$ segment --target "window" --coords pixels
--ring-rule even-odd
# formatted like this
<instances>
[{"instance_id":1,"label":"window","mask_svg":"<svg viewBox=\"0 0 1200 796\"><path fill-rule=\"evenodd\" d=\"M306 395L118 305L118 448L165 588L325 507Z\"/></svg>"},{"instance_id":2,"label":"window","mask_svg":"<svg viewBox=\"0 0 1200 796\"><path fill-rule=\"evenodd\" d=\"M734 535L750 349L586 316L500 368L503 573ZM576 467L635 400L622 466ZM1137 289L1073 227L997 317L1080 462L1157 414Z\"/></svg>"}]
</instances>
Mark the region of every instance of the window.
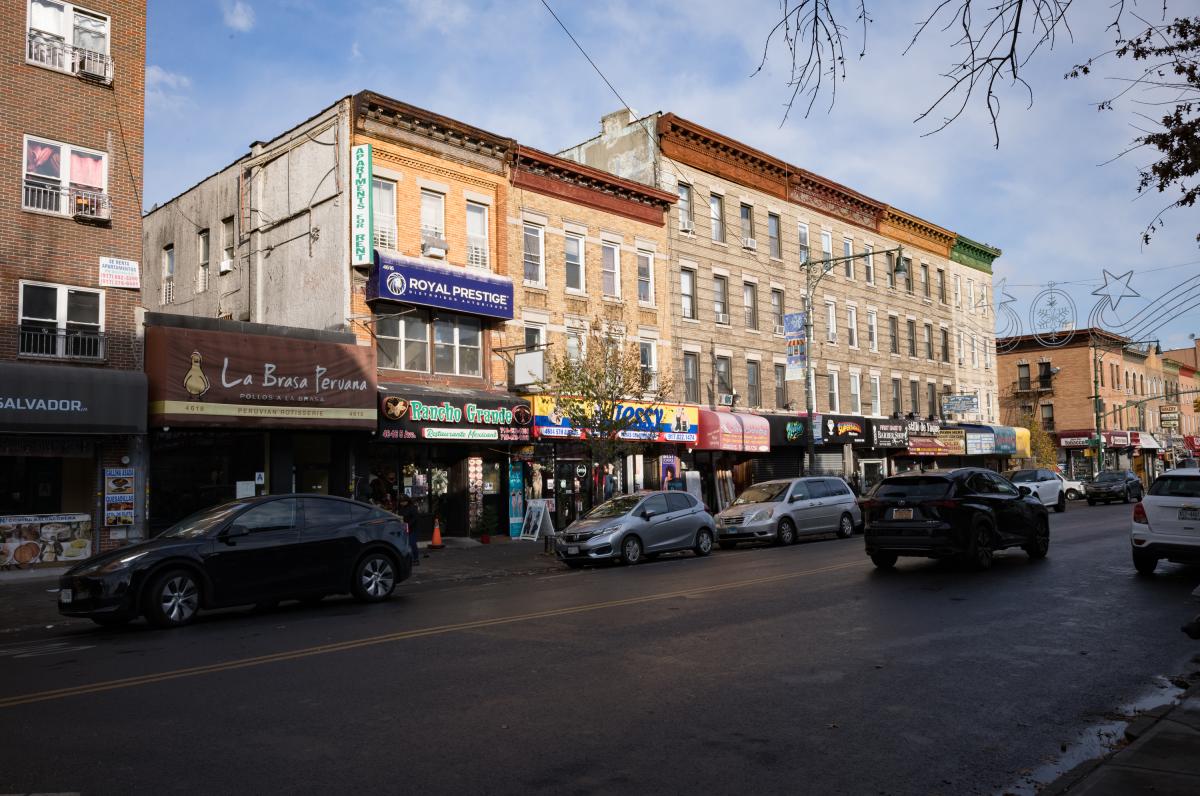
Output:
<instances>
[{"instance_id":1,"label":"window","mask_svg":"<svg viewBox=\"0 0 1200 796\"><path fill-rule=\"evenodd\" d=\"M222 220L222 258L223 262L228 262L231 269L234 256L234 250L235 244L233 218L232 216Z\"/></svg>"},{"instance_id":2,"label":"window","mask_svg":"<svg viewBox=\"0 0 1200 796\"><path fill-rule=\"evenodd\" d=\"M480 323L479 319L460 316L440 317L434 321L434 372L440 374L467 376L481 376L481 359L480 350L481 344Z\"/></svg>"},{"instance_id":3,"label":"window","mask_svg":"<svg viewBox=\"0 0 1200 796\"><path fill-rule=\"evenodd\" d=\"M892 411L893 415L898 415L902 414L902 387L900 378L892 378Z\"/></svg>"},{"instance_id":4,"label":"window","mask_svg":"<svg viewBox=\"0 0 1200 796\"><path fill-rule=\"evenodd\" d=\"M864 260L865 266L865 279L868 285L875 285L875 275L873 259L873 247L870 243L863 246L865 256Z\"/></svg>"},{"instance_id":5,"label":"window","mask_svg":"<svg viewBox=\"0 0 1200 796\"><path fill-rule=\"evenodd\" d=\"M584 266L584 239L578 235L567 234L564 238L565 276L565 286L568 291L585 292L586 288L586 282Z\"/></svg>"},{"instance_id":6,"label":"window","mask_svg":"<svg viewBox=\"0 0 1200 796\"><path fill-rule=\"evenodd\" d=\"M837 344L837 330L836 307L836 303L832 301L826 301L827 317L827 342Z\"/></svg>"},{"instance_id":7,"label":"window","mask_svg":"<svg viewBox=\"0 0 1200 796\"><path fill-rule=\"evenodd\" d=\"M748 407L758 407L762 405L761 394L760 369L760 363L755 360L746 360L747 375Z\"/></svg>"},{"instance_id":8,"label":"window","mask_svg":"<svg viewBox=\"0 0 1200 796\"><path fill-rule=\"evenodd\" d=\"M838 371L828 371L828 411L835 413L840 412L840 401Z\"/></svg>"},{"instance_id":9,"label":"window","mask_svg":"<svg viewBox=\"0 0 1200 796\"><path fill-rule=\"evenodd\" d=\"M687 183L679 182L677 188L679 199L677 206L680 220L688 223L681 226L689 226L693 219L692 187Z\"/></svg>"},{"instance_id":10,"label":"window","mask_svg":"<svg viewBox=\"0 0 1200 796\"><path fill-rule=\"evenodd\" d=\"M788 400L788 394L786 376L786 366L781 364L775 364L773 369L775 382L775 406L778 410L787 408Z\"/></svg>"},{"instance_id":11,"label":"window","mask_svg":"<svg viewBox=\"0 0 1200 796\"><path fill-rule=\"evenodd\" d=\"M911 294L914 292L914 277L912 264L910 258L902 258L901 263L904 269L905 284L907 292Z\"/></svg>"},{"instance_id":12,"label":"window","mask_svg":"<svg viewBox=\"0 0 1200 796\"><path fill-rule=\"evenodd\" d=\"M710 211L711 239L716 242L725 242L724 210L723 203L723 197L717 194L712 194L710 197Z\"/></svg>"},{"instance_id":13,"label":"window","mask_svg":"<svg viewBox=\"0 0 1200 796\"><path fill-rule=\"evenodd\" d=\"M960 329L957 333L957 350L958 354L957 359L960 366L964 364L964 333Z\"/></svg>"},{"instance_id":14,"label":"window","mask_svg":"<svg viewBox=\"0 0 1200 796\"><path fill-rule=\"evenodd\" d=\"M916 328L915 321L911 319L907 321L908 343L908 353L910 357L917 357L917 349L916 345L917 341L916 336Z\"/></svg>"},{"instance_id":15,"label":"window","mask_svg":"<svg viewBox=\"0 0 1200 796\"><path fill-rule=\"evenodd\" d=\"M640 303L653 304L654 300L653 277L653 254L645 251L637 251L638 299Z\"/></svg>"},{"instance_id":16,"label":"window","mask_svg":"<svg viewBox=\"0 0 1200 796\"><path fill-rule=\"evenodd\" d=\"M881 393L880 376L876 375L870 375L870 413L874 416L879 416L881 413Z\"/></svg>"},{"instance_id":17,"label":"window","mask_svg":"<svg viewBox=\"0 0 1200 796\"><path fill-rule=\"evenodd\" d=\"M956 274L954 277L954 281L953 294L955 307L961 307L961 276Z\"/></svg>"},{"instance_id":18,"label":"window","mask_svg":"<svg viewBox=\"0 0 1200 796\"><path fill-rule=\"evenodd\" d=\"M602 291L604 296L615 297L620 297L620 250L618 244L604 243L602 247Z\"/></svg>"},{"instance_id":19,"label":"window","mask_svg":"<svg viewBox=\"0 0 1200 796\"><path fill-rule=\"evenodd\" d=\"M444 219L444 212L445 198L443 194L423 189L420 193L420 219L422 239L444 239L445 224Z\"/></svg>"},{"instance_id":20,"label":"window","mask_svg":"<svg viewBox=\"0 0 1200 796\"><path fill-rule=\"evenodd\" d=\"M938 298L941 303L945 304L947 299L946 295L945 274L944 269L937 269L937 282Z\"/></svg>"},{"instance_id":21,"label":"window","mask_svg":"<svg viewBox=\"0 0 1200 796\"><path fill-rule=\"evenodd\" d=\"M1038 385L1039 389L1050 389L1052 385L1052 371L1050 362L1038 362Z\"/></svg>"},{"instance_id":22,"label":"window","mask_svg":"<svg viewBox=\"0 0 1200 796\"><path fill-rule=\"evenodd\" d=\"M798 229L798 234L800 262L802 265L808 262L810 254L809 241L809 229L807 224L800 223Z\"/></svg>"},{"instance_id":23,"label":"window","mask_svg":"<svg viewBox=\"0 0 1200 796\"><path fill-rule=\"evenodd\" d=\"M377 348L380 367L417 372L428 372L428 316L423 312L413 312L401 315L379 316L376 321Z\"/></svg>"},{"instance_id":24,"label":"window","mask_svg":"<svg viewBox=\"0 0 1200 796\"><path fill-rule=\"evenodd\" d=\"M713 280L714 288L714 312L716 316L716 322L722 324L729 324L728 307L727 278L723 276L714 276Z\"/></svg>"},{"instance_id":25,"label":"window","mask_svg":"<svg viewBox=\"0 0 1200 796\"><path fill-rule=\"evenodd\" d=\"M768 220L769 250L771 258L782 259L782 254L780 232L780 218L778 214L768 213Z\"/></svg>"},{"instance_id":26,"label":"window","mask_svg":"<svg viewBox=\"0 0 1200 796\"><path fill-rule=\"evenodd\" d=\"M980 284L980 308L983 315L988 315L989 311L989 304L987 296L987 285L982 283Z\"/></svg>"},{"instance_id":27,"label":"window","mask_svg":"<svg viewBox=\"0 0 1200 796\"><path fill-rule=\"evenodd\" d=\"M900 354L899 330L898 317L893 315L889 317L889 329L891 341L890 344L890 353L895 354Z\"/></svg>"},{"instance_id":28,"label":"window","mask_svg":"<svg viewBox=\"0 0 1200 796\"><path fill-rule=\"evenodd\" d=\"M397 241L396 208L396 183L390 180L378 178L372 178L373 246L380 248L394 249L398 248Z\"/></svg>"},{"instance_id":29,"label":"window","mask_svg":"<svg viewBox=\"0 0 1200 796\"><path fill-rule=\"evenodd\" d=\"M651 340L640 340L638 344L639 348L639 357L644 389L650 391L657 389L656 342Z\"/></svg>"},{"instance_id":30,"label":"window","mask_svg":"<svg viewBox=\"0 0 1200 796\"><path fill-rule=\"evenodd\" d=\"M868 345L870 350L874 352L878 351L877 315L875 310L870 310L867 315L868 329Z\"/></svg>"},{"instance_id":31,"label":"window","mask_svg":"<svg viewBox=\"0 0 1200 796\"><path fill-rule=\"evenodd\" d=\"M783 331L784 319L784 294L782 290L772 289L770 297L771 303L772 320L776 333L780 333Z\"/></svg>"},{"instance_id":32,"label":"window","mask_svg":"<svg viewBox=\"0 0 1200 796\"><path fill-rule=\"evenodd\" d=\"M199 259L197 272L196 293L202 293L208 289L209 273L210 249L210 234L208 229L203 229L198 234Z\"/></svg>"},{"instance_id":33,"label":"window","mask_svg":"<svg viewBox=\"0 0 1200 796\"><path fill-rule=\"evenodd\" d=\"M844 271L846 279L854 279L855 275L854 260L850 259L846 259L844 263ZM852 256L852 240L849 238L843 238L843 258L849 258Z\"/></svg>"},{"instance_id":34,"label":"window","mask_svg":"<svg viewBox=\"0 0 1200 796\"><path fill-rule=\"evenodd\" d=\"M102 219L109 218L110 203L107 195L107 154L48 140L38 139L26 136L24 140L24 172L23 209Z\"/></svg>"},{"instance_id":35,"label":"window","mask_svg":"<svg viewBox=\"0 0 1200 796\"><path fill-rule=\"evenodd\" d=\"M740 225L742 237L744 241L748 241L754 238L753 210L752 206L745 204L740 204Z\"/></svg>"},{"instance_id":36,"label":"window","mask_svg":"<svg viewBox=\"0 0 1200 796\"><path fill-rule=\"evenodd\" d=\"M732 394L732 387L731 361L729 357L723 356L717 356L715 359L715 374L719 394Z\"/></svg>"},{"instance_id":37,"label":"window","mask_svg":"<svg viewBox=\"0 0 1200 796\"><path fill-rule=\"evenodd\" d=\"M927 383L927 400L928 416L933 417L938 416L938 408L937 385L933 383Z\"/></svg>"},{"instance_id":38,"label":"window","mask_svg":"<svg viewBox=\"0 0 1200 796\"><path fill-rule=\"evenodd\" d=\"M490 269L489 239L488 206L473 202L467 202L466 207L468 266L483 269Z\"/></svg>"},{"instance_id":39,"label":"window","mask_svg":"<svg viewBox=\"0 0 1200 796\"><path fill-rule=\"evenodd\" d=\"M682 269L680 273L681 287L681 296L682 314L685 319L697 319L696 297L695 294L696 276L694 271L687 269Z\"/></svg>"},{"instance_id":40,"label":"window","mask_svg":"<svg viewBox=\"0 0 1200 796\"><path fill-rule=\"evenodd\" d=\"M272 501L255 506L243 512L233 521L233 525L244 527L250 534L292 530L298 526L297 515L298 500L293 498L287 498Z\"/></svg>"},{"instance_id":41,"label":"window","mask_svg":"<svg viewBox=\"0 0 1200 796\"><path fill-rule=\"evenodd\" d=\"M975 289L974 281L968 278L967 287L968 312L975 313Z\"/></svg>"},{"instance_id":42,"label":"window","mask_svg":"<svg viewBox=\"0 0 1200 796\"><path fill-rule=\"evenodd\" d=\"M927 323L928 324L924 324L924 333L925 355L927 359L932 360L934 357L932 337L932 325Z\"/></svg>"},{"instance_id":43,"label":"window","mask_svg":"<svg viewBox=\"0 0 1200 796\"><path fill-rule=\"evenodd\" d=\"M565 338L566 354L569 361L574 362L581 362L584 352L584 335L583 331L577 328L568 327L565 333Z\"/></svg>"},{"instance_id":44,"label":"window","mask_svg":"<svg viewBox=\"0 0 1200 796\"><path fill-rule=\"evenodd\" d=\"M543 253L544 249L544 231L540 226L525 224L523 230L523 245L524 283L538 285L544 285Z\"/></svg>"},{"instance_id":45,"label":"window","mask_svg":"<svg viewBox=\"0 0 1200 796\"><path fill-rule=\"evenodd\" d=\"M832 259L832 234L828 231L822 231L821 236L822 258L827 261Z\"/></svg>"},{"instance_id":46,"label":"window","mask_svg":"<svg viewBox=\"0 0 1200 796\"><path fill-rule=\"evenodd\" d=\"M88 359L100 359L104 358L103 331L104 291L52 284L20 282L19 335L19 355Z\"/></svg>"},{"instance_id":47,"label":"window","mask_svg":"<svg viewBox=\"0 0 1200 796\"><path fill-rule=\"evenodd\" d=\"M895 264L896 262L894 253L888 252L885 257L885 266L887 274L887 283L889 288L896 288L895 269Z\"/></svg>"},{"instance_id":48,"label":"window","mask_svg":"<svg viewBox=\"0 0 1200 796\"><path fill-rule=\"evenodd\" d=\"M109 53L110 23L107 17L64 3L51 0L30 0L27 60L46 67L72 73L82 73L109 81L112 77Z\"/></svg>"},{"instance_id":49,"label":"window","mask_svg":"<svg viewBox=\"0 0 1200 796\"><path fill-rule=\"evenodd\" d=\"M948 329L943 328L940 330L941 338L941 361L948 364L950 360L949 341L949 334Z\"/></svg>"},{"instance_id":50,"label":"window","mask_svg":"<svg viewBox=\"0 0 1200 796\"><path fill-rule=\"evenodd\" d=\"M931 294L930 273L928 265L923 263L921 266L921 278L923 290L923 294L925 298L930 298Z\"/></svg>"},{"instance_id":51,"label":"window","mask_svg":"<svg viewBox=\"0 0 1200 796\"><path fill-rule=\"evenodd\" d=\"M978 367L978 350L977 339L973 334L971 337L971 365L974 369Z\"/></svg>"},{"instance_id":52,"label":"window","mask_svg":"<svg viewBox=\"0 0 1200 796\"><path fill-rule=\"evenodd\" d=\"M758 330L757 293L757 284L747 282L743 284L743 301L745 313L746 328L754 330Z\"/></svg>"},{"instance_id":53,"label":"window","mask_svg":"<svg viewBox=\"0 0 1200 796\"><path fill-rule=\"evenodd\" d=\"M919 382L916 380L910 380L910 412L915 415L920 415L920 408L919 404L920 400Z\"/></svg>"},{"instance_id":54,"label":"window","mask_svg":"<svg viewBox=\"0 0 1200 796\"><path fill-rule=\"evenodd\" d=\"M699 378L699 354L692 352L684 352L683 357L683 372L685 393L684 398L686 403L699 403L700 399Z\"/></svg>"},{"instance_id":55,"label":"window","mask_svg":"<svg viewBox=\"0 0 1200 796\"><path fill-rule=\"evenodd\" d=\"M527 324L524 328L524 339L525 349L528 351L539 349L542 345L544 341L544 327L534 324Z\"/></svg>"},{"instance_id":56,"label":"window","mask_svg":"<svg viewBox=\"0 0 1200 796\"><path fill-rule=\"evenodd\" d=\"M1041 412L1041 423L1044 430L1051 431L1055 430L1054 409L1053 404L1042 404L1040 408Z\"/></svg>"},{"instance_id":57,"label":"window","mask_svg":"<svg viewBox=\"0 0 1200 796\"><path fill-rule=\"evenodd\" d=\"M162 303L165 305L174 303L175 294L174 287L175 261L175 254L173 244L169 244L162 249Z\"/></svg>"},{"instance_id":58,"label":"window","mask_svg":"<svg viewBox=\"0 0 1200 796\"><path fill-rule=\"evenodd\" d=\"M859 416L862 410L861 401L861 376L857 373L849 373L850 402L850 412Z\"/></svg>"},{"instance_id":59,"label":"window","mask_svg":"<svg viewBox=\"0 0 1200 796\"><path fill-rule=\"evenodd\" d=\"M857 327L857 309L853 306L847 307L847 342L848 346L858 348Z\"/></svg>"}]
</instances>

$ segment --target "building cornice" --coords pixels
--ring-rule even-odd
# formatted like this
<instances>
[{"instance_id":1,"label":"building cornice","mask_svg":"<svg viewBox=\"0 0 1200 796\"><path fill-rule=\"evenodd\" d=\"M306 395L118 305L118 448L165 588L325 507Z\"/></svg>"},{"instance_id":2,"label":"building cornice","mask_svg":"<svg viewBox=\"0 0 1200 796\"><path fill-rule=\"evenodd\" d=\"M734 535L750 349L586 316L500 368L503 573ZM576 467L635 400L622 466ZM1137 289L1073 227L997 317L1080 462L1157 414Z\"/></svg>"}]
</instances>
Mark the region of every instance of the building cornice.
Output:
<instances>
[{"instance_id":1,"label":"building cornice","mask_svg":"<svg viewBox=\"0 0 1200 796\"><path fill-rule=\"evenodd\" d=\"M1000 249L972 240L961 235L956 235L950 254L951 260L991 275L993 261L1003 253Z\"/></svg>"},{"instance_id":2,"label":"building cornice","mask_svg":"<svg viewBox=\"0 0 1200 796\"><path fill-rule=\"evenodd\" d=\"M956 236L953 232L889 205L884 210L880 219L879 232L896 240L948 258Z\"/></svg>"},{"instance_id":3,"label":"building cornice","mask_svg":"<svg viewBox=\"0 0 1200 796\"><path fill-rule=\"evenodd\" d=\"M660 150L665 157L750 188L764 192L784 201L788 199L788 176L790 169L787 163L721 134L679 117L671 112L658 117L657 128Z\"/></svg>"},{"instance_id":4,"label":"building cornice","mask_svg":"<svg viewBox=\"0 0 1200 796\"><path fill-rule=\"evenodd\" d=\"M406 143L419 145L423 140L433 154L444 154L446 148L463 150L471 154L473 160L484 158L497 161L500 168L509 159L516 146L515 140L497 135L458 121L370 91L364 91L354 95L354 112L355 128L360 132L367 131L367 121L375 122L375 130L381 126L395 130L399 139Z\"/></svg>"},{"instance_id":5,"label":"building cornice","mask_svg":"<svg viewBox=\"0 0 1200 796\"><path fill-rule=\"evenodd\" d=\"M535 149L518 145L514 155L511 179L514 186L528 189L656 225L661 226L665 223L664 215L677 199L676 195Z\"/></svg>"},{"instance_id":6,"label":"building cornice","mask_svg":"<svg viewBox=\"0 0 1200 796\"><path fill-rule=\"evenodd\" d=\"M878 231L887 206L838 183L803 169L793 168L789 175L788 198L790 202L803 205L872 231Z\"/></svg>"}]
</instances>

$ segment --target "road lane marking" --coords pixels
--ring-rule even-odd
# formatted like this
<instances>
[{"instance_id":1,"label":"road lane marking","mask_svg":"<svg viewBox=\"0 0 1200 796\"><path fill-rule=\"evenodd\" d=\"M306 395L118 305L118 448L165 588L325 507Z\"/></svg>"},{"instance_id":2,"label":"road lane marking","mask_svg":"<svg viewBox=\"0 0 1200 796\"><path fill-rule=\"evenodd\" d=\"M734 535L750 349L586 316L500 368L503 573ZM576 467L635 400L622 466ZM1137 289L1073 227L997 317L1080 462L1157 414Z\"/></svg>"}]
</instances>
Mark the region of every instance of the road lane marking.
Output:
<instances>
[{"instance_id":1,"label":"road lane marking","mask_svg":"<svg viewBox=\"0 0 1200 796\"><path fill-rule=\"evenodd\" d=\"M412 639L577 614L600 610L749 587L862 566L865 562L855 561L811 569L713 585L694 587L667 592L474 621L456 623L385 634L216 663L1 698L0 709L163 682L183 678L234 670Z\"/></svg>"}]
</instances>

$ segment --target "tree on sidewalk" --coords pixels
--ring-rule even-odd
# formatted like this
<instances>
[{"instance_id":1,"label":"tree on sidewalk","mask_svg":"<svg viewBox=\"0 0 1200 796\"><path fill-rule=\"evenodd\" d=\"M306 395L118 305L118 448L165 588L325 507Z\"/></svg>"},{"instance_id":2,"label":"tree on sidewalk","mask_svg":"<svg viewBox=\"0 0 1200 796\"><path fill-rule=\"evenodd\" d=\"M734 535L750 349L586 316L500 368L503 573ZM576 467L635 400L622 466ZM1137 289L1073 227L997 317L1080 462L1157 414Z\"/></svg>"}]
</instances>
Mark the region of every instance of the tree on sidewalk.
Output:
<instances>
[{"instance_id":1,"label":"tree on sidewalk","mask_svg":"<svg viewBox=\"0 0 1200 796\"><path fill-rule=\"evenodd\" d=\"M552 416L559 425L573 429L602 474L608 465L642 449L665 415L664 406L673 389L671 380L654 371L643 357L639 343L627 340L620 323L597 316L585 334L579 336L578 343L561 350L548 352L545 365L545 378L536 386L554 402ZM596 491L602 491L602 484L595 484Z\"/></svg>"},{"instance_id":2,"label":"tree on sidewalk","mask_svg":"<svg viewBox=\"0 0 1200 796\"><path fill-rule=\"evenodd\" d=\"M1033 412L1026 412L1022 418L1022 425L1029 430L1031 455L1036 466L1056 470L1058 463L1057 447L1054 437L1044 429L1038 416Z\"/></svg>"}]
</instances>

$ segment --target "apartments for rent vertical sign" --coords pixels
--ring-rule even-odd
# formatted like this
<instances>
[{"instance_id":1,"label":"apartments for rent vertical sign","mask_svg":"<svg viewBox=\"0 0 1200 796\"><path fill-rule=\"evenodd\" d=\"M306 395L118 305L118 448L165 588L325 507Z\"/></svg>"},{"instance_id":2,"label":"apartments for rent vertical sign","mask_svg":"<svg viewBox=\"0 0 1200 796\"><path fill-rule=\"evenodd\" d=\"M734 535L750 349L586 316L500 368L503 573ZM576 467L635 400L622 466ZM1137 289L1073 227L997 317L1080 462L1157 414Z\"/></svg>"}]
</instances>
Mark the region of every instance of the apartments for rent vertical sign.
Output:
<instances>
[{"instance_id":1,"label":"apartments for rent vertical sign","mask_svg":"<svg viewBox=\"0 0 1200 796\"><path fill-rule=\"evenodd\" d=\"M352 190L351 205L352 209L351 232L352 266L373 264L373 244L372 171L372 147L368 144L353 146L351 152Z\"/></svg>"}]
</instances>

